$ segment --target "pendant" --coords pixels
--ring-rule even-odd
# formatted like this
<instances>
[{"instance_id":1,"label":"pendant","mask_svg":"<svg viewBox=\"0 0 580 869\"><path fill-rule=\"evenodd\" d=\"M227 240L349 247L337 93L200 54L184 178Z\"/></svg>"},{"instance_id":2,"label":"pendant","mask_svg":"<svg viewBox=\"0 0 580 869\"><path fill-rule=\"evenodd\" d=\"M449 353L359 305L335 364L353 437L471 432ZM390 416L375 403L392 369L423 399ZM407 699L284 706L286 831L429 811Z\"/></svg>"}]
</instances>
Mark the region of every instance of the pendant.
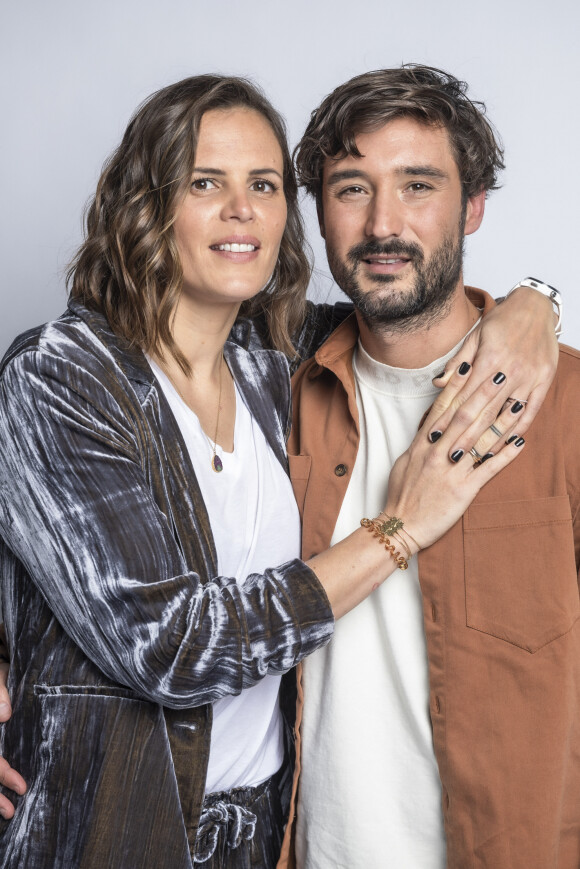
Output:
<instances>
[{"instance_id":1,"label":"pendant","mask_svg":"<svg viewBox=\"0 0 580 869\"><path fill-rule=\"evenodd\" d=\"M211 466L215 473L219 473L223 471L223 465L221 460L218 455L214 453L213 458L212 456Z\"/></svg>"}]
</instances>

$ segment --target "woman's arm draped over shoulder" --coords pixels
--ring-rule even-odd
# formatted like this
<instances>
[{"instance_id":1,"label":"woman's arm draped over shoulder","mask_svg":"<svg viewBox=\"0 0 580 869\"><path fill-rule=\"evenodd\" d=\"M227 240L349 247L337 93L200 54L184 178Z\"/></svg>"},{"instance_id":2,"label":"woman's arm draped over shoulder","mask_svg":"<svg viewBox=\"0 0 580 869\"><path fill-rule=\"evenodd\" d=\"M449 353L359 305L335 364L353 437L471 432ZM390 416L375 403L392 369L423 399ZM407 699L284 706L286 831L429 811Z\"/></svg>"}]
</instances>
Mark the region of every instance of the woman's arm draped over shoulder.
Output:
<instances>
[{"instance_id":1,"label":"woman's arm draped over shoulder","mask_svg":"<svg viewBox=\"0 0 580 869\"><path fill-rule=\"evenodd\" d=\"M203 585L199 566L186 565L170 524L151 494L139 418L131 419L121 404L122 390L104 386L113 379L106 369L91 371L47 351L26 350L6 364L0 385L0 531L10 549L24 565L65 630L105 674L151 700L175 708L203 704L256 683L266 672L284 672L327 640L334 623L325 592L310 569L298 559L249 579L240 587L233 578L217 577Z\"/></svg>"}]
</instances>

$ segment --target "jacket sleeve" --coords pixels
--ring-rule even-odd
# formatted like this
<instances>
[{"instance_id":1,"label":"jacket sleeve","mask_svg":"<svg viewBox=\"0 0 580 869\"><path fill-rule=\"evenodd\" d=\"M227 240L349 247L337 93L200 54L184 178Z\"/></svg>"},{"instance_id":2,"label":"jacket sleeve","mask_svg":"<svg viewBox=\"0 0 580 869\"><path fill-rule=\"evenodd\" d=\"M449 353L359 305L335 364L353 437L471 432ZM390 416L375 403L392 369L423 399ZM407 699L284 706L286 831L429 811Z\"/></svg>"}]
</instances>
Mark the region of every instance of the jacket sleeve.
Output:
<instances>
[{"instance_id":1,"label":"jacket sleeve","mask_svg":"<svg viewBox=\"0 0 580 869\"><path fill-rule=\"evenodd\" d=\"M148 699L173 708L201 705L254 684L267 673L283 673L330 638L334 620L325 592L312 571L298 559L246 579L240 587L233 578L217 577L203 584L194 565L186 565L169 523L153 497L147 477L149 465L144 460L139 416L128 413L122 390L111 387L112 376L105 369L92 371L52 353L28 350L6 365L0 385L0 533L16 557L20 560L66 632L94 663L109 677Z\"/></svg>"},{"instance_id":2,"label":"jacket sleeve","mask_svg":"<svg viewBox=\"0 0 580 869\"><path fill-rule=\"evenodd\" d=\"M294 374L300 365L314 354L329 336L353 311L353 305L349 302L338 302L334 304L317 304L308 300L304 319L296 333L291 336L295 350L294 356L288 359L291 374ZM251 320L242 317L235 323L230 337L240 346L248 350L273 349L265 315L255 315Z\"/></svg>"}]
</instances>

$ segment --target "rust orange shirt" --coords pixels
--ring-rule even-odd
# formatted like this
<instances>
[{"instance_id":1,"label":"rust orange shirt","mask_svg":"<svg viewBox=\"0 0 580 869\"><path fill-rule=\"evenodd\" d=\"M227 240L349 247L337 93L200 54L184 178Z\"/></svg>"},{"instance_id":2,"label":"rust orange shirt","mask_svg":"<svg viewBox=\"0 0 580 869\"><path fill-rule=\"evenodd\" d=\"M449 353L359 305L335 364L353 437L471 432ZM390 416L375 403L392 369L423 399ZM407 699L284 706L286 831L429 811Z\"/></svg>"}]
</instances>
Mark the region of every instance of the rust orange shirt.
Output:
<instances>
[{"instance_id":1,"label":"rust orange shirt","mask_svg":"<svg viewBox=\"0 0 580 869\"><path fill-rule=\"evenodd\" d=\"M430 681L430 707L435 751L443 790L443 807L448 869L578 869L580 862L580 607L578 576L580 557L580 353L562 345L557 377L526 439L527 444L520 457L484 488L463 517L441 540L418 555ZM294 378L294 418L289 450L294 489L303 517L303 555L306 559L328 547L358 449L358 421L351 359L358 335L354 316L341 325ZM290 822L279 866L294 865ZM484 295L486 311L494 302Z\"/></svg>"}]
</instances>

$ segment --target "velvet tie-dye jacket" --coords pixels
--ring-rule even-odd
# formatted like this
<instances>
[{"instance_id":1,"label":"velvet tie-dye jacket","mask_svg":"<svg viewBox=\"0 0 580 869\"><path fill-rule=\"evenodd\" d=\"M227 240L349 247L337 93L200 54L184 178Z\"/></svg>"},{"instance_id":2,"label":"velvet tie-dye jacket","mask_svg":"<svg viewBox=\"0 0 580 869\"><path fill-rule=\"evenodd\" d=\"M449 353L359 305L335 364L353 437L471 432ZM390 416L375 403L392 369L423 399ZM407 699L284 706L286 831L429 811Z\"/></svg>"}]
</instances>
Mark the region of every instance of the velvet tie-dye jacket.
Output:
<instances>
[{"instance_id":1,"label":"velvet tie-dye jacket","mask_svg":"<svg viewBox=\"0 0 580 869\"><path fill-rule=\"evenodd\" d=\"M101 315L72 302L62 318L19 337L3 360L0 378L0 559L2 604L11 658L9 685L15 713L4 729L0 750L30 783L27 795L17 798L15 819L0 822L0 866L32 869L96 867L115 869L189 868L203 794L210 739L213 700L254 684L267 673L283 673L330 638L334 621L325 593L311 570L298 559L249 578L240 588L233 578L216 576L216 553L207 514L190 459L177 424L143 354L115 336ZM259 348L259 338L251 325L242 323L223 351L244 399L284 468L290 404L288 364L281 354ZM325 323L311 321L303 335L304 354L334 325L328 315Z\"/></svg>"}]
</instances>

